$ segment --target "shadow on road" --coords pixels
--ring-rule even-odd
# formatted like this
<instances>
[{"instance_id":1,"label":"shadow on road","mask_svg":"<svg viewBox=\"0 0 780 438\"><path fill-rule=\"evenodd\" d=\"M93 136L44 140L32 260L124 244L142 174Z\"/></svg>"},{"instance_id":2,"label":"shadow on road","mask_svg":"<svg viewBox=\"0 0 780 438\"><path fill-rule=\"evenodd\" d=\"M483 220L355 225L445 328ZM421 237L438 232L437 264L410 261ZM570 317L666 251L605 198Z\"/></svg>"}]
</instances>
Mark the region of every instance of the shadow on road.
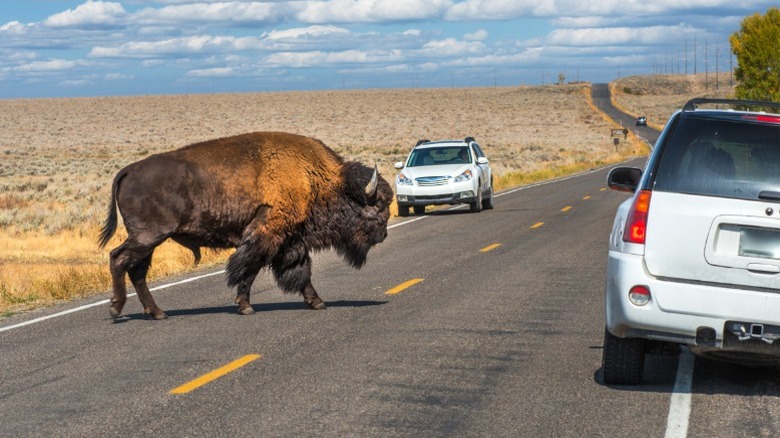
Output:
<instances>
[{"instance_id":1,"label":"shadow on road","mask_svg":"<svg viewBox=\"0 0 780 438\"><path fill-rule=\"evenodd\" d=\"M233 314L237 313L237 305L232 305L228 306L208 307L199 308L165 310L165 313L170 317L215 314ZM256 312L285 311L295 310L300 311L309 311L310 309L302 302L261 303L251 305ZM389 301L347 300L339 300L335 301L325 301L328 308L354 308L376 306L385 304ZM121 316L115 322L120 323L132 320L144 320L149 318L142 313L132 313Z\"/></svg>"}]
</instances>

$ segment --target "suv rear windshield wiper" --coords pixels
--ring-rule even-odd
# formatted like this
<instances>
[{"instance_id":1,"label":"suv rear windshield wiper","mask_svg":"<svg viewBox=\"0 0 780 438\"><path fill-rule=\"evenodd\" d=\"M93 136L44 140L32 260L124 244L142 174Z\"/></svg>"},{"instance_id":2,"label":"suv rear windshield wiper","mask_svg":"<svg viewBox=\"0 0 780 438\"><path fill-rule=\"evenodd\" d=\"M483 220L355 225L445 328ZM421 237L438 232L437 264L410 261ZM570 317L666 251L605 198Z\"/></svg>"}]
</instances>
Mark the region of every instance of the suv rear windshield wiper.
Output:
<instances>
[{"instance_id":1,"label":"suv rear windshield wiper","mask_svg":"<svg viewBox=\"0 0 780 438\"><path fill-rule=\"evenodd\" d=\"M780 192L776 191L770 191L764 190L759 193L758 196L759 199L764 200L780 201Z\"/></svg>"}]
</instances>

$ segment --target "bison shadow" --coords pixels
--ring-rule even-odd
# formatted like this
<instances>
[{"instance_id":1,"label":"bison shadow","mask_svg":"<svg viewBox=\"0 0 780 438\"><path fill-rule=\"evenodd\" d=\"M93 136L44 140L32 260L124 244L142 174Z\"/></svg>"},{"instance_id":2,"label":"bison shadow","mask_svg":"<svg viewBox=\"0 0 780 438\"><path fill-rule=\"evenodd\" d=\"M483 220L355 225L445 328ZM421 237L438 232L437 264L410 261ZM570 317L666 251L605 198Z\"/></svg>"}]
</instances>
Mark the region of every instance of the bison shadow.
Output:
<instances>
[{"instance_id":1,"label":"bison shadow","mask_svg":"<svg viewBox=\"0 0 780 438\"><path fill-rule=\"evenodd\" d=\"M213 314L237 314L238 305L230 305L226 306L209 307L186 309L173 309L164 311L169 317ZM304 302L280 302L278 303L261 303L251 305L256 312L283 311L287 310L310 311L309 307ZM325 301L328 308L354 308L376 306L385 304L389 301L347 300L337 300L333 301ZM142 320L149 319L148 315L141 313L132 313L120 316L115 322L119 323L131 320Z\"/></svg>"}]
</instances>

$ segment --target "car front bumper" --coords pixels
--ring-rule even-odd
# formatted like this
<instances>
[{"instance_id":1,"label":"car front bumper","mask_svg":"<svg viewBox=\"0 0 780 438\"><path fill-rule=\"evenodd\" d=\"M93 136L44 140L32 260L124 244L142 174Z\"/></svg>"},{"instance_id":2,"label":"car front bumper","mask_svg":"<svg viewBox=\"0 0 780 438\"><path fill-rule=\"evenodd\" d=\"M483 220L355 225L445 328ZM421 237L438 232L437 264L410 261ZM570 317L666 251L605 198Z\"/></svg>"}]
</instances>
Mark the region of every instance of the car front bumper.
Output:
<instances>
[{"instance_id":1,"label":"car front bumper","mask_svg":"<svg viewBox=\"0 0 780 438\"><path fill-rule=\"evenodd\" d=\"M470 180L464 182L454 183L436 186L397 186L396 202L400 206L415 206L455 204L471 203L477 200L476 191Z\"/></svg>"},{"instance_id":2,"label":"car front bumper","mask_svg":"<svg viewBox=\"0 0 780 438\"><path fill-rule=\"evenodd\" d=\"M686 344L703 352L711 350L780 355L780 290L737 289L723 285L706 284L658 278L649 274L645 268L642 256L610 251L608 259L606 290L606 321L608 330L614 335L623 338L642 338ZM644 285L650 290L651 300L643 306L633 305L628 298L629 290L636 285Z\"/></svg>"}]
</instances>

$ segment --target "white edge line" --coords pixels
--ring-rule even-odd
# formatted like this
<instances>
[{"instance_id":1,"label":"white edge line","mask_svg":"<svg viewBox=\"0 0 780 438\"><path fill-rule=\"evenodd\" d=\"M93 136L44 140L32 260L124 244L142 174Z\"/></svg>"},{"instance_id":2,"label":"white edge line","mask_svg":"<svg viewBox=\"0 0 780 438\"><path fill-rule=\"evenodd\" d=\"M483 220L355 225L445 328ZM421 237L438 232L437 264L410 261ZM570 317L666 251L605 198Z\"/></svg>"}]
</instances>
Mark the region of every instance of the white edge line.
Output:
<instances>
[{"instance_id":1,"label":"white edge line","mask_svg":"<svg viewBox=\"0 0 780 438\"><path fill-rule=\"evenodd\" d=\"M101 305L109 304L110 300L106 299L100 301L84 305L56 313L0 328L0 332L8 331L14 329L84 310ZM612 165L591 169L587 171L560 178L549 180L523 186L495 194L494 197L499 197L534 187L563 181L602 170L617 165L612 163ZM150 291L159 290L216 275L222 274L226 270L219 271L210 273L167 284L164 284L150 289ZM404 221L387 227L387 229L392 229L421 220L425 219L429 216L420 216L420 217ZM463 207L463 205L456 205L447 210L459 209ZM128 297L135 296L137 293L128 293ZM634 159L632 158L626 161Z\"/></svg>"},{"instance_id":2,"label":"white edge line","mask_svg":"<svg viewBox=\"0 0 780 438\"><path fill-rule=\"evenodd\" d=\"M30 320L0 328L0 332L7 331L62 316L102 305L109 304L110 300L109 299L105 299L99 301L77 307L45 316L36 318ZM151 288L150 291L154 291L163 289L199 280L205 278L224 273L225 270L218 271L193 277L179 281L165 284ZM128 297L135 296L135 292L127 294Z\"/></svg>"},{"instance_id":3,"label":"white edge line","mask_svg":"<svg viewBox=\"0 0 780 438\"><path fill-rule=\"evenodd\" d=\"M691 408L691 393L693 376L694 360L694 355L686 348L681 351L679 358L676 380L670 402L665 438L685 438L687 434L689 420Z\"/></svg>"}]
</instances>

